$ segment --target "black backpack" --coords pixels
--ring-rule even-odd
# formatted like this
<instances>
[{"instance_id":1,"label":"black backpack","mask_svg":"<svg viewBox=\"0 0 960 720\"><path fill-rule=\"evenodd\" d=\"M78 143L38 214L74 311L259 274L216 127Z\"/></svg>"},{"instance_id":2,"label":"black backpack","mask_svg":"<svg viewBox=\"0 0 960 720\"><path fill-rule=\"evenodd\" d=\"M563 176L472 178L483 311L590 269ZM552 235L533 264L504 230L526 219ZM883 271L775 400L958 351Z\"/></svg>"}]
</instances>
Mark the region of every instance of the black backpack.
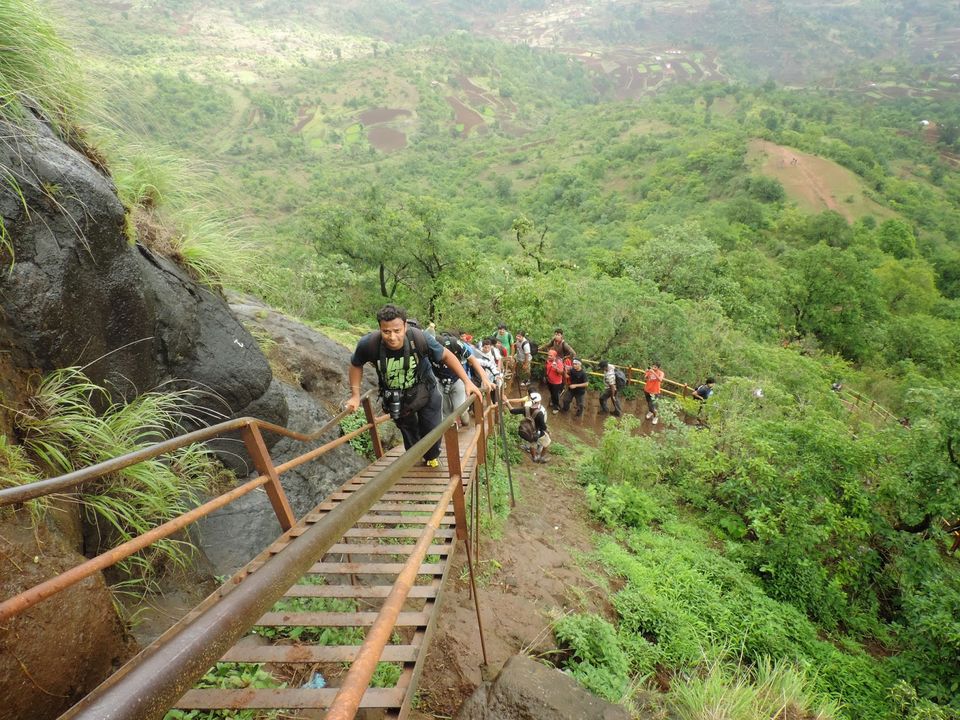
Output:
<instances>
[{"instance_id":1,"label":"black backpack","mask_svg":"<svg viewBox=\"0 0 960 720\"><path fill-rule=\"evenodd\" d=\"M619 368L615 368L615 382L617 390L622 390L627 384L628 379L624 371Z\"/></svg>"},{"instance_id":2,"label":"black backpack","mask_svg":"<svg viewBox=\"0 0 960 720\"><path fill-rule=\"evenodd\" d=\"M526 340L529 345L531 358L535 358L539 352L539 344L532 340L528 338Z\"/></svg>"},{"instance_id":3,"label":"black backpack","mask_svg":"<svg viewBox=\"0 0 960 720\"><path fill-rule=\"evenodd\" d=\"M518 433L521 438L529 442L535 442L538 438L538 433L535 422L531 417L527 416L521 419L518 429Z\"/></svg>"}]
</instances>

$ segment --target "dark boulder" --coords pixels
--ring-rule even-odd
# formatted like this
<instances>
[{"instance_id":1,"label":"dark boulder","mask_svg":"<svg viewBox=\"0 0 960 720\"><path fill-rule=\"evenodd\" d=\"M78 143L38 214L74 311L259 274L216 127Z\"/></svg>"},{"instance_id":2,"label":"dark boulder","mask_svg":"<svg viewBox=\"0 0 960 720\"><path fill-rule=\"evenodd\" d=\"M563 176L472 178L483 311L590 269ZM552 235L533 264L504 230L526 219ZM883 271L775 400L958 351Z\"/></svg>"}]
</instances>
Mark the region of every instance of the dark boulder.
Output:
<instances>
[{"instance_id":1,"label":"dark boulder","mask_svg":"<svg viewBox=\"0 0 960 720\"><path fill-rule=\"evenodd\" d=\"M80 364L90 378L127 398L171 381L204 389L208 394L202 404L224 416L240 416L269 390L272 375L268 363L252 338L232 314L222 296L196 283L182 268L140 246L131 246L124 232L125 214L111 181L83 155L60 141L45 125L35 120L26 130L0 122L0 165L9 169L9 177L0 181L0 213L14 252L13 269L0 275L0 324L7 326L0 335L16 368L44 372ZM267 420L283 425L286 410L277 397L257 407Z\"/></svg>"},{"instance_id":2,"label":"dark boulder","mask_svg":"<svg viewBox=\"0 0 960 720\"><path fill-rule=\"evenodd\" d=\"M455 720L585 720L629 720L630 715L625 708L610 703L591 694L569 675L546 666L526 656L517 655L510 658L493 681L484 683L465 701L455 715Z\"/></svg>"},{"instance_id":3,"label":"dark boulder","mask_svg":"<svg viewBox=\"0 0 960 720\"><path fill-rule=\"evenodd\" d=\"M198 523L195 538L218 575L229 575L263 550L281 534L281 528L265 492L255 491L234 502ZM323 500L336 488L369 463L346 443L315 460L281 474L281 482L295 516L299 519ZM276 382L277 389L289 409L288 429L306 433L318 429L331 419L330 414L302 389ZM339 430L335 429L312 444L286 438L280 439L271 450L271 458L276 466L340 436Z\"/></svg>"}]
</instances>

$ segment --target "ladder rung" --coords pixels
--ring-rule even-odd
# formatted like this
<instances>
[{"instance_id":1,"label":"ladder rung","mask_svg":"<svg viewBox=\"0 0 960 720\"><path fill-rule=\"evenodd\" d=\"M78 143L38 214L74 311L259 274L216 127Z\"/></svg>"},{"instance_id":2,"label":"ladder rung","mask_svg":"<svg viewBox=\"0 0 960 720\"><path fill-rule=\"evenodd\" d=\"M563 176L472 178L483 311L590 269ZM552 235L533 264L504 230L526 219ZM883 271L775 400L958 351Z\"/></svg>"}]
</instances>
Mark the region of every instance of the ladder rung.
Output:
<instances>
[{"instance_id":1,"label":"ladder rung","mask_svg":"<svg viewBox=\"0 0 960 720\"><path fill-rule=\"evenodd\" d=\"M275 627L279 626L330 627L370 627L380 614L375 612L270 612L265 614L254 624L260 626ZM425 626L429 621L430 612L399 612L395 626L414 627Z\"/></svg>"}]
</instances>

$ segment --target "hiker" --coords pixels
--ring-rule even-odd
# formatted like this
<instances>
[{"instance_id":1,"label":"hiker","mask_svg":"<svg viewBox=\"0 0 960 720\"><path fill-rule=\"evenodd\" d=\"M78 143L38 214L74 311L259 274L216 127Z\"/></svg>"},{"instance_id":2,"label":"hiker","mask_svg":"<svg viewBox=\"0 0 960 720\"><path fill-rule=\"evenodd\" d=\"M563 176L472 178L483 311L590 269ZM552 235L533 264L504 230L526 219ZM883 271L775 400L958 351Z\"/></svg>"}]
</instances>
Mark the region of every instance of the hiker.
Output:
<instances>
[{"instance_id":1,"label":"hiker","mask_svg":"<svg viewBox=\"0 0 960 720\"><path fill-rule=\"evenodd\" d=\"M431 359L432 369L439 383L442 402L441 406L443 418L449 415L466 400L466 392L463 381L444 364L435 362ZM456 333L447 331L437 336L437 340L441 346L453 353L466 371L469 366L472 370L472 375L478 378L481 385L481 391L485 393L489 392L494 388L488 380L480 363L470 345L459 340ZM466 427L469 423L469 410L464 412L457 422L458 430Z\"/></svg>"},{"instance_id":2,"label":"hiker","mask_svg":"<svg viewBox=\"0 0 960 720\"><path fill-rule=\"evenodd\" d=\"M656 425L659 421L657 405L661 391L661 383L664 379L665 375L661 368L659 361L654 361L649 369L644 372L644 393L648 408L645 418L651 420L651 424Z\"/></svg>"},{"instance_id":3,"label":"hiker","mask_svg":"<svg viewBox=\"0 0 960 720\"><path fill-rule=\"evenodd\" d=\"M502 344L503 350L503 357L504 371L508 372L513 370L513 360L515 340L513 334L508 329L505 323L500 322L497 331L493 337Z\"/></svg>"},{"instance_id":4,"label":"hiker","mask_svg":"<svg viewBox=\"0 0 960 720\"><path fill-rule=\"evenodd\" d=\"M563 412L567 412L572 402L576 401L577 409L575 417L579 418L582 417L584 410L584 398L586 389L588 385L588 380L586 372L583 368L580 358L574 358L568 376L568 384L561 408Z\"/></svg>"},{"instance_id":5,"label":"hiker","mask_svg":"<svg viewBox=\"0 0 960 720\"><path fill-rule=\"evenodd\" d=\"M714 390L715 379L712 377L708 377L703 384L697 387L693 392L692 397L701 403L701 409L702 411L703 404L713 394Z\"/></svg>"},{"instance_id":6,"label":"hiker","mask_svg":"<svg viewBox=\"0 0 960 720\"><path fill-rule=\"evenodd\" d=\"M545 365L545 376L548 386L550 394L550 404L552 413L556 414L560 408L560 397L564 387L564 383L566 375L566 367L562 359L559 358L556 350L550 348Z\"/></svg>"},{"instance_id":7,"label":"hiker","mask_svg":"<svg viewBox=\"0 0 960 720\"><path fill-rule=\"evenodd\" d=\"M515 365L516 371L515 376L517 380L518 386L521 392L529 385L533 348L524 331L518 331L514 347L515 353Z\"/></svg>"},{"instance_id":8,"label":"hiker","mask_svg":"<svg viewBox=\"0 0 960 720\"><path fill-rule=\"evenodd\" d=\"M617 368L612 364L605 360L601 360L598 365L598 369L603 372L603 379L605 388L599 399L601 412L605 413L609 412L606 404L608 400L612 400L614 408L613 414L617 417L621 416L622 410L619 395L617 372Z\"/></svg>"},{"instance_id":9,"label":"hiker","mask_svg":"<svg viewBox=\"0 0 960 720\"><path fill-rule=\"evenodd\" d=\"M481 392L468 378L460 362L452 353L422 331L408 326L405 309L387 303L376 314L379 330L365 335L359 340L350 361L348 374L351 393L344 407L351 412L356 411L360 403L360 392L364 364L373 364L377 371L383 411L388 412L401 433L405 449L409 449L438 425L442 419L441 408L442 402L436 379L431 369L431 361L442 362L463 382L466 393L483 399ZM425 465L439 468L440 443L439 439L424 454Z\"/></svg>"},{"instance_id":10,"label":"hiker","mask_svg":"<svg viewBox=\"0 0 960 720\"><path fill-rule=\"evenodd\" d=\"M501 358L494 344L495 340L491 337L486 337L482 339L480 349L474 351L480 365L483 369L487 379L493 387L491 395L493 402L497 402L497 393L502 383L502 373Z\"/></svg>"},{"instance_id":11,"label":"hiker","mask_svg":"<svg viewBox=\"0 0 960 720\"><path fill-rule=\"evenodd\" d=\"M555 328L554 336L546 350L555 350L559 358L563 359L576 357L576 354L572 347L564 340L563 330L560 328Z\"/></svg>"},{"instance_id":12,"label":"hiker","mask_svg":"<svg viewBox=\"0 0 960 720\"><path fill-rule=\"evenodd\" d=\"M533 391L526 402L519 408L512 407L510 399L506 401L511 414L521 414L525 417L521 420L518 433L523 441L523 447L530 455L533 462L545 464L548 462L546 456L551 440L547 430L546 413L541 403L541 395Z\"/></svg>"}]
</instances>

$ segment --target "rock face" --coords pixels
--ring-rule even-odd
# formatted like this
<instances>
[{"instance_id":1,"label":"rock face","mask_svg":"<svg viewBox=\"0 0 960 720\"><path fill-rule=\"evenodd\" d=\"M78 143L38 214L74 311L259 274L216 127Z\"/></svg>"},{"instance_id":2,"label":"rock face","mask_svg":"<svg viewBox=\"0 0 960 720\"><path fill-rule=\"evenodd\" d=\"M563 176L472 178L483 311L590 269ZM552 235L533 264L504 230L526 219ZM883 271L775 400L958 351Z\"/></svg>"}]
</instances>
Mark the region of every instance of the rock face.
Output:
<instances>
[{"instance_id":1,"label":"rock face","mask_svg":"<svg viewBox=\"0 0 960 720\"><path fill-rule=\"evenodd\" d=\"M171 380L206 389L210 394L203 404L224 416L240 416L255 402L259 416L282 425L287 416L280 394L268 394L273 376L265 357L220 296L198 284L176 265L140 246L131 247L124 232L125 213L110 179L80 153L61 142L38 120L25 130L0 122L0 166L9 169L10 178L0 180L0 213L14 253L14 267L0 276L0 337L16 368L44 372L73 365L86 366L86 375L127 398Z\"/></svg>"},{"instance_id":2,"label":"rock face","mask_svg":"<svg viewBox=\"0 0 960 720\"><path fill-rule=\"evenodd\" d=\"M493 681L482 685L465 701L455 716L455 720L585 720L629 720L630 716L626 709L596 697L584 689L570 676L541 664L525 656L516 655L510 658Z\"/></svg>"},{"instance_id":3,"label":"rock face","mask_svg":"<svg viewBox=\"0 0 960 720\"><path fill-rule=\"evenodd\" d=\"M265 492L253 492L199 522L196 533L201 547L218 575L231 574L265 548L280 535L281 529ZM334 489L358 472L368 461L355 453L349 445L342 445L311 462L288 471L281 476L281 482L296 517L300 518L325 498ZM332 418L307 392L278 382L278 391L285 400L289 410L288 429L306 433L319 428ZM335 430L316 442L305 443L286 438L281 439L270 451L273 462L278 465L336 438L340 433Z\"/></svg>"},{"instance_id":4,"label":"rock face","mask_svg":"<svg viewBox=\"0 0 960 720\"><path fill-rule=\"evenodd\" d=\"M351 352L335 341L305 325L281 314L250 297L231 296L231 310L248 326L257 325L277 343L277 352L291 379L295 379L301 388L322 398L330 409L337 407L349 396L347 370ZM374 374L368 371L365 375L362 391L375 387Z\"/></svg>"},{"instance_id":5,"label":"rock face","mask_svg":"<svg viewBox=\"0 0 960 720\"><path fill-rule=\"evenodd\" d=\"M97 574L5 622L0 633L0 718L54 718L78 701L108 675L134 654L135 648L129 643L113 608L110 594L101 575ZM36 533L29 525L7 516L0 524L4 562L0 564L0 597L6 599L80 563L85 559L69 548L60 536L41 527Z\"/></svg>"}]
</instances>

